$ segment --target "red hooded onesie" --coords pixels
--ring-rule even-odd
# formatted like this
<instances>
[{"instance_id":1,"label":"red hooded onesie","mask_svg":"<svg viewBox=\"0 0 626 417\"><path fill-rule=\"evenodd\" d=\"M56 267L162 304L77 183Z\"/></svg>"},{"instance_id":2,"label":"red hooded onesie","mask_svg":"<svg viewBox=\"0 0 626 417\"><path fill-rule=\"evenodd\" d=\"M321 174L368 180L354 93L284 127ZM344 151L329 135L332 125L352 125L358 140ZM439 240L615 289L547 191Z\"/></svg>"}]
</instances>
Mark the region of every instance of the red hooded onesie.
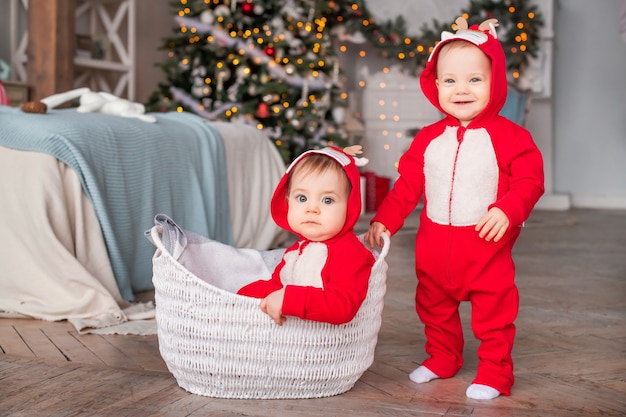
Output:
<instances>
[{"instance_id":1,"label":"red hooded onesie","mask_svg":"<svg viewBox=\"0 0 626 417\"><path fill-rule=\"evenodd\" d=\"M294 233L287 221L287 181L290 172L300 161L314 153L327 155L339 163L343 168L351 185L345 224L340 232L329 240L318 242L310 241L299 235L297 242L286 250L281 261L275 269L270 280L257 281L240 288L239 294L262 298L285 286L285 291L282 309L282 314L310 320L338 324L349 322L353 319L366 296L371 269L375 261L374 257L354 233L353 229L361 213L360 175L353 157L334 147L308 151L299 156L288 168L275 190L271 204L271 213L274 220L280 227Z\"/></svg>"},{"instance_id":2,"label":"red hooded onesie","mask_svg":"<svg viewBox=\"0 0 626 417\"><path fill-rule=\"evenodd\" d=\"M511 353L515 334L514 322L518 311L518 291L514 281L515 270L511 252L523 224L543 192L543 166L541 154L528 131L498 114L505 102L507 91L505 56L494 30L480 30L475 26L455 34L444 32L419 78L424 95L446 116L442 120L421 129L399 163L399 177L372 220L382 223L393 234L401 228L405 219L423 198L423 206L415 249L417 279L416 309L425 327L427 360L422 364L440 377L445 378L455 375L463 364L463 333L458 309L460 301L470 301L472 305L472 327L475 335L481 342L478 352L479 364L475 383L492 387L508 396L514 381ZM444 112L438 100L436 63L441 46L453 40L461 40L474 44L490 58L492 70L490 99L485 109L464 128L458 120ZM506 214L510 222L509 229L499 242L487 241L479 237L474 227L491 207L498 207Z\"/></svg>"}]
</instances>

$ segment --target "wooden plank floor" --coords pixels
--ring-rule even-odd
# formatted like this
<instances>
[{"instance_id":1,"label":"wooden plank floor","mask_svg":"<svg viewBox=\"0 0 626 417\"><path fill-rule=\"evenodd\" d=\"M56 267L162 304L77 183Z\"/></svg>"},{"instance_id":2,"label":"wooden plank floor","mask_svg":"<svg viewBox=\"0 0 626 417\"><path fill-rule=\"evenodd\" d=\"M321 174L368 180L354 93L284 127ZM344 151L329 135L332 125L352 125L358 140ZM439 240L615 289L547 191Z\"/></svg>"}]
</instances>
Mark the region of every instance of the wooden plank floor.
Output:
<instances>
[{"instance_id":1,"label":"wooden plank floor","mask_svg":"<svg viewBox=\"0 0 626 417\"><path fill-rule=\"evenodd\" d=\"M361 416L512 416L529 417L626 416L626 211L573 210L569 212L534 212L515 250L521 299L517 341L514 351L516 382L511 396L488 401L469 400L465 396L465 390L475 376L477 343L469 330L469 308L465 304L462 309L466 332L465 366L455 378L418 385L409 381L407 375L424 359L422 327L414 311L413 238L418 217L410 217L404 230L394 237L389 257L388 290L375 362L350 392L335 397L307 400L230 400L209 398L188 393L178 387L159 355L157 336L79 335L68 322L50 323L38 320L0 319L0 416Z\"/></svg>"}]
</instances>

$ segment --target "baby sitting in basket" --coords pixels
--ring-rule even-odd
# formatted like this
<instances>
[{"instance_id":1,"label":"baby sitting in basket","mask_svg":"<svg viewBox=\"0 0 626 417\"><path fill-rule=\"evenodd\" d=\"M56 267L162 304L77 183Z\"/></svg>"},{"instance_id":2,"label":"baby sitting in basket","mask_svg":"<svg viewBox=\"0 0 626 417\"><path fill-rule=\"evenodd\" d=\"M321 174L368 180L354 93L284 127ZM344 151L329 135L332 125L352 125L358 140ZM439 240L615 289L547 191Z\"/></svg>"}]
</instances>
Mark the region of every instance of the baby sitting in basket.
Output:
<instances>
[{"instance_id":1,"label":"baby sitting in basket","mask_svg":"<svg viewBox=\"0 0 626 417\"><path fill-rule=\"evenodd\" d=\"M375 260L373 255L356 236L353 229L361 213L360 175L357 167L367 163L366 159L353 157L361 152L359 145L342 150L332 147L305 152L292 162L276 188L271 203L271 213L274 220L279 226L295 234L299 240L286 250L270 279L255 281L241 288L237 293L262 299L259 307L281 326L288 315L304 319L335 324L347 323L353 319L367 295L368 282Z\"/></svg>"}]
</instances>

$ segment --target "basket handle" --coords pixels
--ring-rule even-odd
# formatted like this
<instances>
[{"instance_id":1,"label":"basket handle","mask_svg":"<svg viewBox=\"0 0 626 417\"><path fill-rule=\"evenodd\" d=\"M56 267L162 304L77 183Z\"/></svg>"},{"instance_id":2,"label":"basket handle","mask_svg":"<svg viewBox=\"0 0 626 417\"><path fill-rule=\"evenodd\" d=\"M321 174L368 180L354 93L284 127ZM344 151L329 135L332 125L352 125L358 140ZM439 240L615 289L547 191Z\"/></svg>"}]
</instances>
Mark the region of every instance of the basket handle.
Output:
<instances>
[{"instance_id":1,"label":"basket handle","mask_svg":"<svg viewBox=\"0 0 626 417\"><path fill-rule=\"evenodd\" d=\"M380 235L383 241L383 246L378 254L378 258L376 262L379 260L383 260L387 255L389 251L391 243L390 235L385 232ZM359 234L358 237L364 246L369 250L373 252L375 251L375 249L371 249L368 244L364 240L365 234Z\"/></svg>"},{"instance_id":2,"label":"basket handle","mask_svg":"<svg viewBox=\"0 0 626 417\"><path fill-rule=\"evenodd\" d=\"M162 253L166 253L173 257L177 261L185 249L185 246L181 246L177 241L169 241L171 247L167 247L162 238L162 234L164 230L163 225L154 225L150 230L150 239L157 248Z\"/></svg>"},{"instance_id":3,"label":"basket handle","mask_svg":"<svg viewBox=\"0 0 626 417\"><path fill-rule=\"evenodd\" d=\"M154 225L150 230L150 239L153 244L162 252L168 252L163 243L161 239L162 226L158 225Z\"/></svg>"},{"instance_id":4,"label":"basket handle","mask_svg":"<svg viewBox=\"0 0 626 417\"><path fill-rule=\"evenodd\" d=\"M391 241L390 237L387 233L383 233L382 232L381 237L383 241L383 247L382 247L380 252L379 259L384 259L387 255L389 251L391 243Z\"/></svg>"}]
</instances>

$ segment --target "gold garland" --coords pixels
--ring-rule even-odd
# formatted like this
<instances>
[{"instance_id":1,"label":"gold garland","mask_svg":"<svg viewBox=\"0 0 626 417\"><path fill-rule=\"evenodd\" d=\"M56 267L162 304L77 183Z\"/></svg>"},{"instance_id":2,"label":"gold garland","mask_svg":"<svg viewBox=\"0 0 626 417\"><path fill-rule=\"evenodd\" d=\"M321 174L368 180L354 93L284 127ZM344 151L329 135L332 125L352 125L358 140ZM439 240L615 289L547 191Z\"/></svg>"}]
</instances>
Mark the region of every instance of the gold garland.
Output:
<instances>
[{"instance_id":1,"label":"gold garland","mask_svg":"<svg viewBox=\"0 0 626 417\"><path fill-rule=\"evenodd\" d=\"M540 47L540 30L544 23L542 15L537 6L521 0L472 0L468 8L461 11L462 15L467 19L470 25L479 23L488 18L497 18L500 24L498 31L507 59L507 66L513 78L517 79L528 63L530 57L537 57ZM407 35L406 22L402 16L385 22L379 23L373 18L364 1L352 1L350 16L341 16L351 33L360 31L371 44L379 48L382 56L410 63L415 69L423 67L431 50L439 40L442 31L452 29L457 16L453 16L449 23L434 21L429 25L422 25L420 37Z\"/></svg>"}]
</instances>

